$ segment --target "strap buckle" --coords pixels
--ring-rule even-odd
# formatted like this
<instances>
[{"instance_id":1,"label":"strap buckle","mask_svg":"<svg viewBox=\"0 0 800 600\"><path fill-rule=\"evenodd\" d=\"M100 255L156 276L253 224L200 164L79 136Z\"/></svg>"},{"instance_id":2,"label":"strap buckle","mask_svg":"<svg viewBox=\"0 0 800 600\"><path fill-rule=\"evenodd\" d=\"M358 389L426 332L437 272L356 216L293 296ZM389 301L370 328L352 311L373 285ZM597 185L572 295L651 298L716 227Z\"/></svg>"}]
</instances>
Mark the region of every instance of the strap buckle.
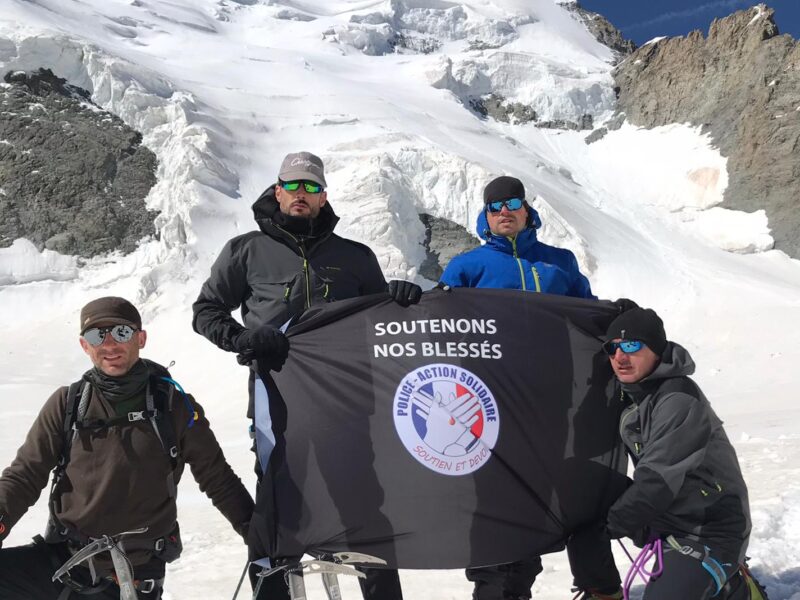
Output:
<instances>
[{"instance_id":1,"label":"strap buckle","mask_svg":"<svg viewBox=\"0 0 800 600\"><path fill-rule=\"evenodd\" d=\"M143 411L134 411L128 413L128 421L131 422L143 421L147 419L146 418Z\"/></svg>"},{"instance_id":2,"label":"strap buckle","mask_svg":"<svg viewBox=\"0 0 800 600\"><path fill-rule=\"evenodd\" d=\"M138 591L144 594L150 594L155 590L156 586L156 579L147 579L145 580L139 580L137 585Z\"/></svg>"}]
</instances>

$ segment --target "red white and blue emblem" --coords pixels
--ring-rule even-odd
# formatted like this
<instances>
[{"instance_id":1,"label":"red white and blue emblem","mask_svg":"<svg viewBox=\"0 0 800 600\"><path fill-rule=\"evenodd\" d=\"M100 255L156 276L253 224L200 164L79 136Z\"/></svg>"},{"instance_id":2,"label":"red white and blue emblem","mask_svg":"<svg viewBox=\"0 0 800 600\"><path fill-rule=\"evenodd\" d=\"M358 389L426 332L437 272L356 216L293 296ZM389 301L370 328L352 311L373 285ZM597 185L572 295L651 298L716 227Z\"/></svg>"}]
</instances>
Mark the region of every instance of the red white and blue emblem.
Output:
<instances>
[{"instance_id":1,"label":"red white and blue emblem","mask_svg":"<svg viewBox=\"0 0 800 600\"><path fill-rule=\"evenodd\" d=\"M499 433L499 416L497 405L491 392L481 379L471 372L458 366L443 364L431 364L414 370L404 377L395 393L393 409L395 427L404 446L415 459L432 470L447 475L466 475L482 467L489 459Z\"/></svg>"}]
</instances>

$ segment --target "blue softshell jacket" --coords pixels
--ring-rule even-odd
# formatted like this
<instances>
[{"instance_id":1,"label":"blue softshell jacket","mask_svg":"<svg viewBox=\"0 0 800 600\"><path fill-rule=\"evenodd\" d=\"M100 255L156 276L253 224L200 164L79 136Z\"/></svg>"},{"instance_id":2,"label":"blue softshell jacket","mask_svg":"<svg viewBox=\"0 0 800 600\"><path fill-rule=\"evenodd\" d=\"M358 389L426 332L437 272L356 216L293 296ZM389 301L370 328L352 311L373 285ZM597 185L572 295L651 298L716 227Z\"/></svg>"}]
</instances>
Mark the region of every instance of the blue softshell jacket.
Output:
<instances>
[{"instance_id":1,"label":"blue softshell jacket","mask_svg":"<svg viewBox=\"0 0 800 600\"><path fill-rule=\"evenodd\" d=\"M454 287L493 288L518 289L563 295L582 298L597 299L592 293L589 281L580 271L574 254L569 250L550 246L537 240L536 229L540 224L538 213L528 205L530 225L513 239L491 234L484 210L478 215L476 231L486 244L455 257L448 264L441 277L441 283Z\"/></svg>"}]
</instances>

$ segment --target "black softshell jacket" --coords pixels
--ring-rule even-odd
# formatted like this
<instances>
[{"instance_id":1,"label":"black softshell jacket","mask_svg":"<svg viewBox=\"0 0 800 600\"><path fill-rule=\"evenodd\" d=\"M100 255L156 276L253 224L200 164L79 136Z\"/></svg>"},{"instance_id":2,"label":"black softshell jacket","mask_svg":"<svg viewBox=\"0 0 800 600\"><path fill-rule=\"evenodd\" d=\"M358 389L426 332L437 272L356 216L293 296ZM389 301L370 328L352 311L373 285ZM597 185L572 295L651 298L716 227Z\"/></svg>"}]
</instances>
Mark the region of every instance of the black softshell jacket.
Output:
<instances>
[{"instance_id":1,"label":"black softshell jacket","mask_svg":"<svg viewBox=\"0 0 800 600\"><path fill-rule=\"evenodd\" d=\"M620 434L635 465L634 482L611 508L608 517L608 528L613 537L641 537L643 531L660 536L692 537L704 543L719 557L732 561L743 561L751 527L747 490L735 452L727 437L720 420L699 388L688 376L694 372L694 361L682 346L669 342L663 360L649 376L635 384L621 384L621 398L628 403L620 418Z\"/></svg>"},{"instance_id":2,"label":"black softshell jacket","mask_svg":"<svg viewBox=\"0 0 800 600\"><path fill-rule=\"evenodd\" d=\"M203 335L224 350L233 351L233 340L243 329L230 313L241 306L242 320L248 329L267 323L279 328L289 319L315 304L385 292L387 285L376 257L367 246L338 236L333 231L338 219L329 204L325 204L315 221L313 234L300 238L281 227L272 219L279 209L272 185L265 191L253 205L254 218L261 229L235 237L226 244L211 269L211 273L193 307L193 326L195 331Z\"/></svg>"}]
</instances>

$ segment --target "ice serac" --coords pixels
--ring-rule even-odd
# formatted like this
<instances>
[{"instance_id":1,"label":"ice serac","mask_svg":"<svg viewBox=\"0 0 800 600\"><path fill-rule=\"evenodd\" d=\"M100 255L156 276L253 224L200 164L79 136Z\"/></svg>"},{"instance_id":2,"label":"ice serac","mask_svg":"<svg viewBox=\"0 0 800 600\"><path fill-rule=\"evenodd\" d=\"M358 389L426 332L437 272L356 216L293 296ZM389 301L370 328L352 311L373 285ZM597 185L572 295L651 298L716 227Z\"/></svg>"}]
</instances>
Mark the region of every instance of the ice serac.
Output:
<instances>
[{"instance_id":1,"label":"ice serac","mask_svg":"<svg viewBox=\"0 0 800 600\"><path fill-rule=\"evenodd\" d=\"M762 4L713 22L706 38L699 30L684 37L666 38L644 45L615 69L614 74L619 89L618 108L632 124L649 128L672 123L688 123L703 126L728 160L729 183L724 196L723 207L751 212L762 208L766 211L777 248L796 258L800 256L800 212L797 207L800 196L800 44L788 35L780 35L771 9Z\"/></svg>"}]
</instances>

